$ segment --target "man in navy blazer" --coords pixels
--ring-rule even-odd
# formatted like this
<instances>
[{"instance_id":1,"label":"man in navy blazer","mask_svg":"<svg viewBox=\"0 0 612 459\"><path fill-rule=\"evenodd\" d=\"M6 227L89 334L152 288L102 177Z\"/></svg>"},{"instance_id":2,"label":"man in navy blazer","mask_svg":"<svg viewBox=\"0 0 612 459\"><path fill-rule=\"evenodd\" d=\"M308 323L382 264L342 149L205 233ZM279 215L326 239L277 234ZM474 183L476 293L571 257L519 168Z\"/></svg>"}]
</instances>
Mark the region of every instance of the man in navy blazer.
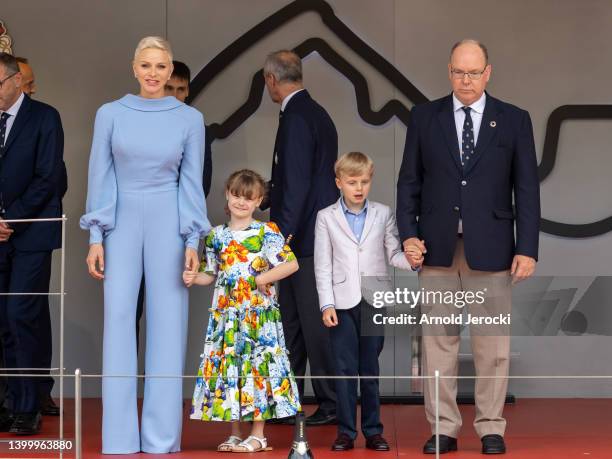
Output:
<instances>
[{"instance_id":1,"label":"man in navy blazer","mask_svg":"<svg viewBox=\"0 0 612 459\"><path fill-rule=\"evenodd\" d=\"M13 56L0 52L0 180L0 291L4 293L47 292L49 288L52 250L61 247L61 225L57 222L31 223L11 223L6 220L56 218L62 215L61 198L67 187L63 155L63 132L59 114L55 109L24 94L21 85L22 79L17 62ZM4 348L7 368L48 368L48 364L43 363L41 348L51 345L51 328L47 295L17 295L13 296L0 296L0 332ZM0 430L22 435L33 434L39 432L41 419L40 406L41 389L39 379L11 377L9 383L10 407L0 409Z\"/></svg>"},{"instance_id":2,"label":"man in navy blazer","mask_svg":"<svg viewBox=\"0 0 612 459\"><path fill-rule=\"evenodd\" d=\"M286 238L291 238L290 245L300 264L300 271L280 282L279 302L281 307L284 331L292 369L297 376L304 376L308 359L312 376L323 376L333 374L332 358L329 354L329 332L321 323L314 271L314 237L317 212L338 200L339 193L335 183L334 165L337 158L338 140L335 126L325 109L312 99L302 83L302 69L300 57L292 51L279 51L269 55L264 66L264 75L267 88L272 101L281 105L279 124L275 144L269 193L270 219L276 223ZM312 384L319 407L317 411L306 420L308 425L317 425L335 423L335 393L331 380L313 379ZM298 389L303 397L304 379L298 379Z\"/></svg>"},{"instance_id":3,"label":"man in navy blazer","mask_svg":"<svg viewBox=\"0 0 612 459\"><path fill-rule=\"evenodd\" d=\"M469 313L511 312L511 283L527 278L534 272L538 253L540 206L537 163L531 121L528 112L489 96L484 90L492 72L486 47L475 40L464 40L453 46L448 71L453 91L451 95L413 108L397 187L397 224L406 255L413 268L418 270L422 287L456 291L487 289L487 299L482 309L468 305ZM483 454L505 453L503 408L508 380L502 379L480 379L476 381L476 417L474 426L482 441ZM500 333L470 325L471 341L477 375L508 376L510 335L505 328ZM423 327L424 374L432 374L438 369L443 376L456 376L459 336L426 323ZM443 379L440 383L440 451L444 452L456 450L461 418L456 404L457 380ZM434 381L425 382L425 401L427 418L434 428L435 403L433 393ZM454 304L450 309L435 304L423 306L424 311L450 314L458 311ZM431 436L424 448L425 453L435 453L435 437Z\"/></svg>"}]
</instances>

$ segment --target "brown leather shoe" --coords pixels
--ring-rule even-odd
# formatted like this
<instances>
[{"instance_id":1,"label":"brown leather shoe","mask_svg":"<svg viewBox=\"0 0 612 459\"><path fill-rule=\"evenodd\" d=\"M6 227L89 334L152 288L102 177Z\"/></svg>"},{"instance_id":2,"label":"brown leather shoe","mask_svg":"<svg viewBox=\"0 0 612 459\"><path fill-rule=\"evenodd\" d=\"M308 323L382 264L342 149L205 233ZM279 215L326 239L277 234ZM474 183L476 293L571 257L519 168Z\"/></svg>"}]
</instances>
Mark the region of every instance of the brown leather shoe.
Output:
<instances>
[{"instance_id":1,"label":"brown leather shoe","mask_svg":"<svg viewBox=\"0 0 612 459\"><path fill-rule=\"evenodd\" d=\"M375 434L366 438L366 448L371 449L377 451L389 451L390 448L386 440L379 434Z\"/></svg>"},{"instance_id":2,"label":"brown leather shoe","mask_svg":"<svg viewBox=\"0 0 612 459\"><path fill-rule=\"evenodd\" d=\"M347 451L353 449L354 445L354 441L345 433L340 433L334 442L331 448L332 451Z\"/></svg>"}]
</instances>

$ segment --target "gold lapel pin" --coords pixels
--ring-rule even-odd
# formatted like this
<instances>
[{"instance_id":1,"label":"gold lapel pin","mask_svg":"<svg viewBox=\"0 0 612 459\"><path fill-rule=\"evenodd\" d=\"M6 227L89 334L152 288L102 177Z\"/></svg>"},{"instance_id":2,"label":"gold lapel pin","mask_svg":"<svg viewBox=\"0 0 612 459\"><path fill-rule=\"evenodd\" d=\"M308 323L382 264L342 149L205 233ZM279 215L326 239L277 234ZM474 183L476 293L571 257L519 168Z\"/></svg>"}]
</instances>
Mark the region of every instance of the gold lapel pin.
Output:
<instances>
[{"instance_id":1,"label":"gold lapel pin","mask_svg":"<svg viewBox=\"0 0 612 459\"><path fill-rule=\"evenodd\" d=\"M491 121L490 124L491 127L495 128L496 126L496 121Z\"/></svg>"}]
</instances>

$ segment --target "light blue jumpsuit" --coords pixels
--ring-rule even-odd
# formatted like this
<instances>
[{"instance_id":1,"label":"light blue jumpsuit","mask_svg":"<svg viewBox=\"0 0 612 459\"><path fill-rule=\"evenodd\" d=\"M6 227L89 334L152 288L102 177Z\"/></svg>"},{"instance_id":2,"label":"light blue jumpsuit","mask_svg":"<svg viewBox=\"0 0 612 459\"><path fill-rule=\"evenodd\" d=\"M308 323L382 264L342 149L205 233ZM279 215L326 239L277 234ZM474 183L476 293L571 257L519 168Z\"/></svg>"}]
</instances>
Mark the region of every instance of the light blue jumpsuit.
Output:
<instances>
[{"instance_id":1,"label":"light blue jumpsuit","mask_svg":"<svg viewBox=\"0 0 612 459\"><path fill-rule=\"evenodd\" d=\"M204 142L204 124L202 114L172 97L146 99L131 94L104 105L97 111L89 168L89 177L86 215L81 218L81 228L90 230L90 244L103 242L105 253L103 373L107 375L137 375L135 324L137 298L143 272L146 286L146 343L145 372L147 376L183 374L188 322L188 293L182 282L185 247L197 248L199 239L210 230L202 185ZM102 381L103 414L102 451L108 454L124 454L137 452L162 453L179 451L182 421L182 379L145 378L141 436L139 435L136 378L106 378Z\"/></svg>"}]
</instances>

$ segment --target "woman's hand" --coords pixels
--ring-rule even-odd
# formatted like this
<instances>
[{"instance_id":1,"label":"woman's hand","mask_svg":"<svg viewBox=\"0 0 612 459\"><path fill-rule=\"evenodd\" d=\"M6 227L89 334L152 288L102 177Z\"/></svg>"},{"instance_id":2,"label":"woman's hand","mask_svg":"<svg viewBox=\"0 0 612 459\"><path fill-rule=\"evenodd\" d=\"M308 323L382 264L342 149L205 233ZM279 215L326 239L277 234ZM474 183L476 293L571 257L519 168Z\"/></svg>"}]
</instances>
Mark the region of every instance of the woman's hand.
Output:
<instances>
[{"instance_id":1,"label":"woman's hand","mask_svg":"<svg viewBox=\"0 0 612 459\"><path fill-rule=\"evenodd\" d=\"M196 281L198 276L198 272L190 271L187 270L183 272L183 280L184 284L188 287L191 287Z\"/></svg>"},{"instance_id":2,"label":"woman's hand","mask_svg":"<svg viewBox=\"0 0 612 459\"><path fill-rule=\"evenodd\" d=\"M196 250L192 248L186 248L185 253L185 270L190 271L196 273L199 271L199 261L198 254Z\"/></svg>"},{"instance_id":3,"label":"woman's hand","mask_svg":"<svg viewBox=\"0 0 612 459\"><path fill-rule=\"evenodd\" d=\"M95 279L100 280L104 279L104 249L102 243L90 244L88 255L86 261L88 268L89 274Z\"/></svg>"}]
</instances>

